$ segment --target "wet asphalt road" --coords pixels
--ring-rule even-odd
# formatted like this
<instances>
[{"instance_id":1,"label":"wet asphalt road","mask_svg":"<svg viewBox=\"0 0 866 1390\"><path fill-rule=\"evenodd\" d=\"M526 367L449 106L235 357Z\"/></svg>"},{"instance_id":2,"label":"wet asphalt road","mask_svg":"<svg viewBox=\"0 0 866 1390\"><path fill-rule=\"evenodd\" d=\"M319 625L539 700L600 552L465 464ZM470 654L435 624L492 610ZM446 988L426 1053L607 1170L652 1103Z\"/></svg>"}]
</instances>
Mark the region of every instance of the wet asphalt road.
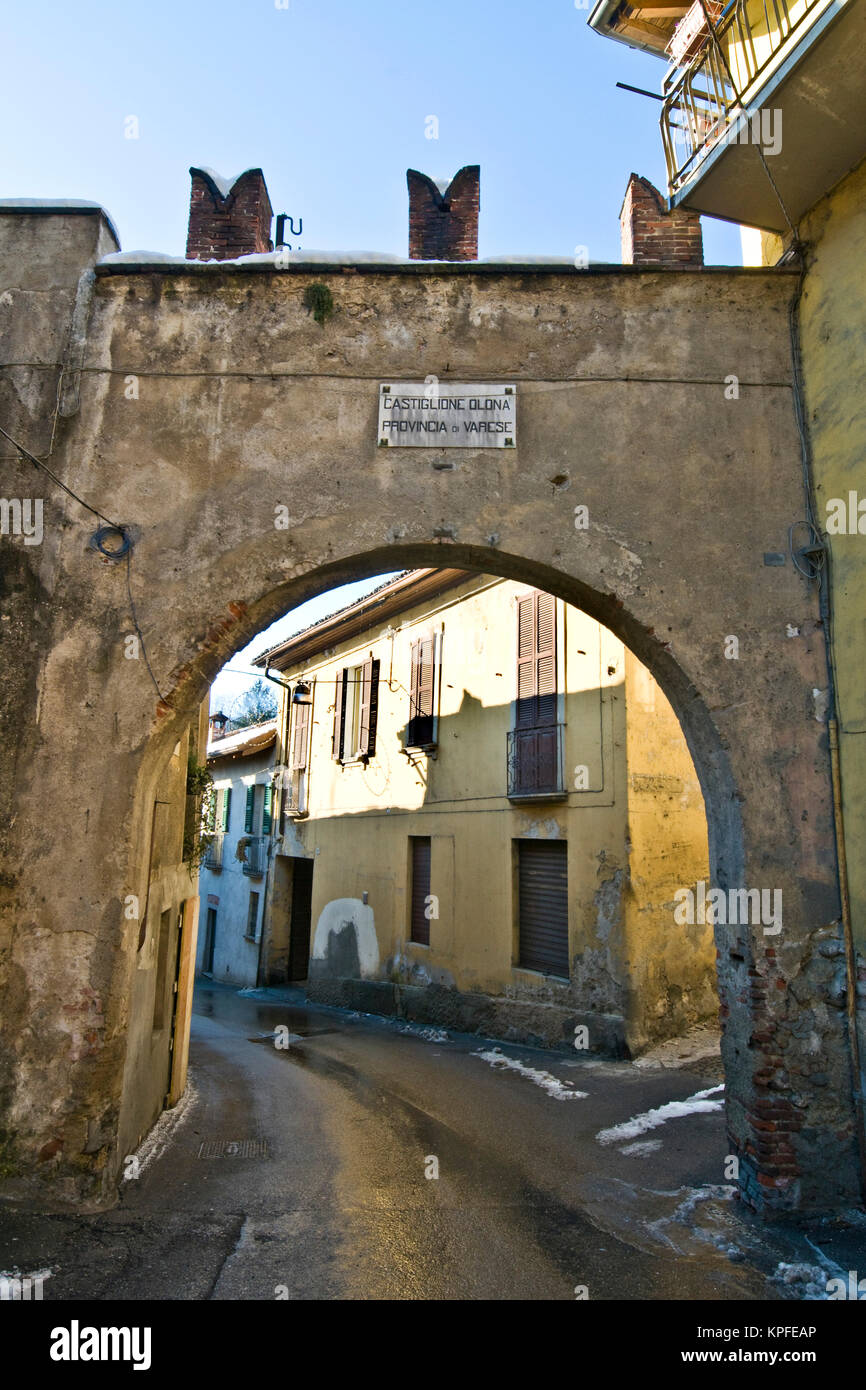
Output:
<instances>
[{"instance_id":1,"label":"wet asphalt road","mask_svg":"<svg viewBox=\"0 0 866 1390\"><path fill-rule=\"evenodd\" d=\"M189 1098L160 1127L165 1143L124 1190L115 1209L93 1216L6 1213L0 1217L0 1269L52 1269L44 1297L98 1299L334 1300L573 1299L582 1286L592 1300L776 1299L797 1294L769 1278L780 1258L796 1258L785 1247L771 1248L761 1227L740 1210L724 1177L726 1146L722 1112L676 1117L640 1138L658 1144L651 1152L623 1153L629 1142L600 1144L599 1131L719 1083L720 1063L711 1057L692 1069L644 1069L499 1043L502 1053L587 1095L560 1101L528 1077L473 1055L497 1045L477 1038L451 1034L292 1003L264 992L243 996L228 987L201 983L196 990ZM200 1157L203 1144L217 1150L223 1141L259 1143L259 1153ZM274 1046L277 1026L292 1030L288 1049Z\"/></svg>"}]
</instances>

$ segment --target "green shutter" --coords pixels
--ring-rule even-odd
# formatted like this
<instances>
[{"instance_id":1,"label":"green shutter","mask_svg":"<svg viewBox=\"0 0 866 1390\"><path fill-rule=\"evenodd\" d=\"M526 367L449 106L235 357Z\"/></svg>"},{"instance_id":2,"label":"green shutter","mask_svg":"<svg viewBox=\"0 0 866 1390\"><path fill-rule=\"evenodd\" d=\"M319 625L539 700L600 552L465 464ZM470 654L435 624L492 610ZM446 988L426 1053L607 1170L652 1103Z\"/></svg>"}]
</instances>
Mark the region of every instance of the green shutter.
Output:
<instances>
[{"instance_id":1,"label":"green shutter","mask_svg":"<svg viewBox=\"0 0 866 1390\"><path fill-rule=\"evenodd\" d=\"M255 798L255 787L251 786L247 788L246 797L245 822L245 833L250 834L253 829Z\"/></svg>"},{"instance_id":2,"label":"green shutter","mask_svg":"<svg viewBox=\"0 0 866 1390\"><path fill-rule=\"evenodd\" d=\"M262 835L270 835L272 826L272 810L273 788L270 784L265 786L264 791L262 830Z\"/></svg>"},{"instance_id":3,"label":"green shutter","mask_svg":"<svg viewBox=\"0 0 866 1390\"><path fill-rule=\"evenodd\" d=\"M227 788L224 792L223 796L222 815L221 827L223 832L228 832L230 824L230 816L232 792L232 788Z\"/></svg>"}]
</instances>

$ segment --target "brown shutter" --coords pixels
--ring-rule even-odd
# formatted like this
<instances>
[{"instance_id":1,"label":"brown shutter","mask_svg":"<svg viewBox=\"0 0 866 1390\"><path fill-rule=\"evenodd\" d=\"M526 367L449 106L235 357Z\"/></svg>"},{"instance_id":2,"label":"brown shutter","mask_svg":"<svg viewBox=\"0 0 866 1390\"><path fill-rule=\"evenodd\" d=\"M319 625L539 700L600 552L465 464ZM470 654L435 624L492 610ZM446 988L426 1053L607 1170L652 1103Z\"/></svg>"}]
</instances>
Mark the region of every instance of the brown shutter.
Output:
<instances>
[{"instance_id":1,"label":"brown shutter","mask_svg":"<svg viewBox=\"0 0 866 1390\"><path fill-rule=\"evenodd\" d=\"M344 669L337 672L335 694L334 717L332 740L332 757L338 761L342 759L344 748L344 732L346 697L346 673Z\"/></svg>"},{"instance_id":2,"label":"brown shutter","mask_svg":"<svg viewBox=\"0 0 866 1390\"><path fill-rule=\"evenodd\" d=\"M555 725L557 718L556 630L555 600L550 594L540 593L536 595L537 603L536 642L537 649L536 656L537 667L536 688L537 702L536 721L538 726Z\"/></svg>"},{"instance_id":3,"label":"brown shutter","mask_svg":"<svg viewBox=\"0 0 866 1390\"><path fill-rule=\"evenodd\" d=\"M380 661L372 659L364 663L362 670L361 685L361 699L359 721L359 738L360 746L358 752L360 756L372 757L375 753L378 700L378 688Z\"/></svg>"},{"instance_id":4,"label":"brown shutter","mask_svg":"<svg viewBox=\"0 0 866 1390\"><path fill-rule=\"evenodd\" d=\"M549 594L536 592L518 600L517 686L517 701L516 728L536 728L557 724L556 621L555 599Z\"/></svg>"},{"instance_id":5,"label":"brown shutter","mask_svg":"<svg viewBox=\"0 0 866 1390\"><path fill-rule=\"evenodd\" d=\"M523 967L566 978L569 974L568 933L567 841L518 841L519 945L519 964Z\"/></svg>"},{"instance_id":6,"label":"brown shutter","mask_svg":"<svg viewBox=\"0 0 866 1390\"><path fill-rule=\"evenodd\" d=\"M426 915L427 899L430 894L431 864L431 841L429 837L410 837L411 855L411 940L417 944L430 945L430 922Z\"/></svg>"},{"instance_id":7,"label":"brown shutter","mask_svg":"<svg viewBox=\"0 0 866 1390\"><path fill-rule=\"evenodd\" d=\"M517 609L518 626L517 641L517 662L516 683L517 705L515 724L516 728L535 727L536 670L535 659L536 644L535 635L535 594L530 594L518 600Z\"/></svg>"},{"instance_id":8,"label":"brown shutter","mask_svg":"<svg viewBox=\"0 0 866 1390\"><path fill-rule=\"evenodd\" d=\"M411 700L408 740L409 746L422 746L432 743L434 730L434 659L435 645L433 637L417 641L412 647Z\"/></svg>"}]
</instances>

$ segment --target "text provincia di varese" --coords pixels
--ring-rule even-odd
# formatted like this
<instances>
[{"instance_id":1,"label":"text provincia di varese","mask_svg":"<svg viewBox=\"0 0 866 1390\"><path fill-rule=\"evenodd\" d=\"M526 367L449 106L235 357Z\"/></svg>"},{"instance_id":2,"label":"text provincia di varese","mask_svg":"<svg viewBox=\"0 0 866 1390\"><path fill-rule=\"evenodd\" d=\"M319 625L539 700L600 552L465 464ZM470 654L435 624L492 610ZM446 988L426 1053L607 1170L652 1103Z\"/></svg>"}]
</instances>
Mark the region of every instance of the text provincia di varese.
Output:
<instances>
[{"instance_id":1,"label":"text provincia di varese","mask_svg":"<svg viewBox=\"0 0 866 1390\"><path fill-rule=\"evenodd\" d=\"M464 413L475 410L486 414L497 412L512 415L513 397L444 397L410 396L398 397L382 396L383 410L412 412L420 410L448 411ZM451 425L445 420L432 419L424 420L410 420L398 419L393 417L382 422L382 428L395 430L399 432L459 432L461 422L466 433L494 433L509 434L513 433L512 421L504 419L465 420Z\"/></svg>"}]
</instances>

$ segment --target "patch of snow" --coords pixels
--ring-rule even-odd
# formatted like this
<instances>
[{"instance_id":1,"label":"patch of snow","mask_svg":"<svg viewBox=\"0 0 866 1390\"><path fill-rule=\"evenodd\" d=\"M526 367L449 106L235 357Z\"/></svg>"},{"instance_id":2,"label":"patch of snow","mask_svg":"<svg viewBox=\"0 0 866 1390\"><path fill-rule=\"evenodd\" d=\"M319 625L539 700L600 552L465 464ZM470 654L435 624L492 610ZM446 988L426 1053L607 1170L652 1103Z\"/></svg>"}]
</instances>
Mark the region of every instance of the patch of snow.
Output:
<instances>
[{"instance_id":1,"label":"patch of snow","mask_svg":"<svg viewBox=\"0 0 866 1390\"><path fill-rule=\"evenodd\" d=\"M779 1262L775 1273L772 1277L775 1282L796 1290L802 1299L810 1301L820 1301L828 1299L827 1277L825 1272L820 1266L803 1263L793 1263Z\"/></svg>"},{"instance_id":2,"label":"patch of snow","mask_svg":"<svg viewBox=\"0 0 866 1390\"><path fill-rule=\"evenodd\" d=\"M708 1184L702 1187L688 1190L688 1194L684 1200L678 1204L670 1219L687 1224L691 1224L694 1212L699 1203L706 1201L732 1201L737 1191L736 1187L731 1184Z\"/></svg>"},{"instance_id":3,"label":"patch of snow","mask_svg":"<svg viewBox=\"0 0 866 1390\"><path fill-rule=\"evenodd\" d=\"M669 1102L608 1129L600 1131L596 1136L599 1142L606 1145L625 1139L633 1139L674 1119L697 1113L709 1113L721 1110L724 1103L722 1099L716 1100L708 1099L714 1095L725 1090L721 1084L696 1093L685 1100Z\"/></svg>"},{"instance_id":4,"label":"patch of snow","mask_svg":"<svg viewBox=\"0 0 866 1390\"><path fill-rule=\"evenodd\" d=\"M75 208L103 210L100 203L87 200L55 198L1 198L0 203L0 208Z\"/></svg>"},{"instance_id":5,"label":"patch of snow","mask_svg":"<svg viewBox=\"0 0 866 1390\"><path fill-rule=\"evenodd\" d=\"M246 987L238 990L237 993L239 997L258 997L264 992L260 987Z\"/></svg>"},{"instance_id":6,"label":"patch of snow","mask_svg":"<svg viewBox=\"0 0 866 1390\"><path fill-rule=\"evenodd\" d=\"M228 196L234 186L244 173L249 172L246 169L228 179L222 176L212 169L206 166L194 166L203 174L208 176L217 188L224 199Z\"/></svg>"},{"instance_id":7,"label":"patch of snow","mask_svg":"<svg viewBox=\"0 0 866 1390\"><path fill-rule=\"evenodd\" d=\"M472 1055L476 1056L489 1063L492 1067L512 1070L532 1081L543 1089L554 1099L565 1100L586 1098L588 1093L573 1089L572 1083L559 1080L550 1073L529 1067L517 1060L503 1055L497 1047L491 1050L474 1052Z\"/></svg>"},{"instance_id":8,"label":"patch of snow","mask_svg":"<svg viewBox=\"0 0 866 1390\"><path fill-rule=\"evenodd\" d=\"M479 263L483 264L522 265L543 265L575 267L575 256L518 254L507 254L484 258ZM590 261L589 264L608 264L603 262Z\"/></svg>"},{"instance_id":9,"label":"patch of snow","mask_svg":"<svg viewBox=\"0 0 866 1390\"><path fill-rule=\"evenodd\" d=\"M421 1027L408 1023L399 1027L399 1033L415 1036L432 1043L440 1043L450 1041L448 1031L431 1027Z\"/></svg>"},{"instance_id":10,"label":"patch of snow","mask_svg":"<svg viewBox=\"0 0 866 1390\"><path fill-rule=\"evenodd\" d=\"M111 253L101 258L99 264L106 265L130 263L151 264L176 264L180 266L272 266L277 269L303 264L345 266L372 264L382 264L399 266L450 265L451 262L412 259L394 254L370 251L290 250L284 247L272 252L253 253L228 260L192 260L180 255L176 256L145 250ZM529 266L574 267L573 257L514 255L486 258L476 263L488 266Z\"/></svg>"},{"instance_id":11,"label":"patch of snow","mask_svg":"<svg viewBox=\"0 0 866 1390\"><path fill-rule=\"evenodd\" d=\"M646 1157L662 1148L662 1144L660 1140L650 1140L646 1141L631 1143L620 1150L621 1153L627 1156Z\"/></svg>"},{"instance_id":12,"label":"patch of snow","mask_svg":"<svg viewBox=\"0 0 866 1390\"><path fill-rule=\"evenodd\" d=\"M175 1132L189 1115L198 1097L197 1087L188 1073L187 1085L182 1097L172 1109L163 1110L152 1128L133 1155L126 1156L124 1163L125 1169L131 1156L138 1161L132 1168L139 1179L144 1171L156 1158L160 1157L175 1136Z\"/></svg>"},{"instance_id":13,"label":"patch of snow","mask_svg":"<svg viewBox=\"0 0 866 1390\"><path fill-rule=\"evenodd\" d=\"M143 250L130 251L110 253L101 258L98 264L149 263L156 263L187 264L186 258L174 256L162 253Z\"/></svg>"}]
</instances>

